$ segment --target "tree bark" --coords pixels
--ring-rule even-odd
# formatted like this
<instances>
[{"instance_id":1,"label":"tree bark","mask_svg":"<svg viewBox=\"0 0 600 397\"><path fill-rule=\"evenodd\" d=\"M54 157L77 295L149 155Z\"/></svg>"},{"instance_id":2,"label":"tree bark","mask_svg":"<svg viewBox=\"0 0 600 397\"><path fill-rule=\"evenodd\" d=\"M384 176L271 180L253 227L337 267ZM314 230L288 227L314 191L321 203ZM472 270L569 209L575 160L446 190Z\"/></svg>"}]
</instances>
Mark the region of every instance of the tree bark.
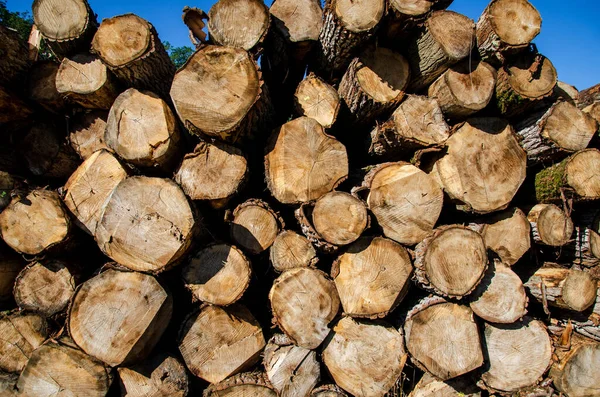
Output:
<instances>
[{"instance_id":1,"label":"tree bark","mask_svg":"<svg viewBox=\"0 0 600 397\"><path fill-rule=\"evenodd\" d=\"M296 268L307 267L314 267L318 261L317 254L314 247L308 239L291 230L284 230L278 235L270 248L269 257L275 271L282 272Z\"/></svg>"},{"instance_id":2,"label":"tree bark","mask_svg":"<svg viewBox=\"0 0 600 397\"><path fill-rule=\"evenodd\" d=\"M295 217L299 225L302 232L313 246L320 252L327 254L332 254L337 252L340 247L325 240L316 230L312 220L312 214L315 207L309 203L301 204L294 212Z\"/></svg>"},{"instance_id":3,"label":"tree bark","mask_svg":"<svg viewBox=\"0 0 600 397\"><path fill-rule=\"evenodd\" d=\"M408 290L413 270L410 257L406 249L394 241L380 237L361 239L349 247L347 251L336 259L332 266L331 272L345 315L373 319L386 317L404 298Z\"/></svg>"},{"instance_id":4,"label":"tree bark","mask_svg":"<svg viewBox=\"0 0 600 397\"><path fill-rule=\"evenodd\" d=\"M569 242L574 230L574 225L569 215L555 205L551 204L538 204L532 208L528 214L528 219L530 223L532 231L532 238L535 243L556 247L563 246Z\"/></svg>"},{"instance_id":5,"label":"tree bark","mask_svg":"<svg viewBox=\"0 0 600 397\"><path fill-rule=\"evenodd\" d=\"M388 5L387 16L383 25L380 37L384 39L386 44L390 45L399 43L406 39L410 32L414 30L418 25L423 23L432 12L436 10L442 10L448 7L454 0L391 0Z\"/></svg>"},{"instance_id":6,"label":"tree bark","mask_svg":"<svg viewBox=\"0 0 600 397\"><path fill-rule=\"evenodd\" d=\"M574 239L562 247L562 257L567 262L587 268L591 268L600 264L600 215L595 208L589 208L583 207L576 210L573 214L573 220L575 227L575 234Z\"/></svg>"},{"instance_id":7,"label":"tree bark","mask_svg":"<svg viewBox=\"0 0 600 397\"><path fill-rule=\"evenodd\" d=\"M59 67L57 63L48 60L35 63L30 70L29 75L29 82L27 90L27 97L37 103L46 110L55 114L60 114L64 113L66 106L66 102L63 97L58 91L56 87L56 78Z\"/></svg>"},{"instance_id":8,"label":"tree bark","mask_svg":"<svg viewBox=\"0 0 600 397\"><path fill-rule=\"evenodd\" d=\"M184 397L188 394L189 386L188 376L184 365L175 357L167 354L161 353L142 363L129 367L121 367L117 369L120 381L121 392L121 396L126 397L166 396L175 397Z\"/></svg>"},{"instance_id":9,"label":"tree bark","mask_svg":"<svg viewBox=\"0 0 600 397\"><path fill-rule=\"evenodd\" d=\"M77 114L73 119L69 129L69 140L72 147L83 160L85 160L98 150L104 149L109 150L104 141L104 136L106 128L106 121L108 116L108 112L97 110L93 110Z\"/></svg>"},{"instance_id":10,"label":"tree bark","mask_svg":"<svg viewBox=\"0 0 600 397\"><path fill-rule=\"evenodd\" d=\"M19 373L24 369L31 357L33 352L48 338L48 325L46 319L37 314L14 313L0 316L0 331L2 338L0 341L0 370L12 373Z\"/></svg>"},{"instance_id":11,"label":"tree bark","mask_svg":"<svg viewBox=\"0 0 600 397\"><path fill-rule=\"evenodd\" d=\"M468 379L462 378L456 378L444 382L429 374L425 373L408 396L409 397L454 397L458 396L467 397L481 397L481 390L475 386L475 384Z\"/></svg>"},{"instance_id":12,"label":"tree bark","mask_svg":"<svg viewBox=\"0 0 600 397\"><path fill-rule=\"evenodd\" d=\"M204 397L237 396L275 397L279 395L264 373L256 372L239 374L218 383L210 385L204 392Z\"/></svg>"},{"instance_id":13,"label":"tree bark","mask_svg":"<svg viewBox=\"0 0 600 397\"><path fill-rule=\"evenodd\" d=\"M596 102L600 101L600 84L598 84L593 86L579 92L577 103L578 108L582 109Z\"/></svg>"},{"instance_id":14,"label":"tree bark","mask_svg":"<svg viewBox=\"0 0 600 397\"><path fill-rule=\"evenodd\" d=\"M23 259L7 246L4 241L0 240L0 309L4 309L5 305L10 304L13 297L13 289L15 280L18 275L25 265L26 263Z\"/></svg>"},{"instance_id":15,"label":"tree bark","mask_svg":"<svg viewBox=\"0 0 600 397\"><path fill-rule=\"evenodd\" d=\"M28 55L28 48L26 44L20 37L17 31L8 27L2 25L0 28L0 54L2 54L0 61L0 85L4 87L10 87L16 90L22 90L26 77L31 65Z\"/></svg>"},{"instance_id":16,"label":"tree bark","mask_svg":"<svg viewBox=\"0 0 600 397\"><path fill-rule=\"evenodd\" d=\"M310 397L349 397L341 388L334 384L323 385L318 387L314 389L310 395Z\"/></svg>"},{"instance_id":17,"label":"tree bark","mask_svg":"<svg viewBox=\"0 0 600 397\"><path fill-rule=\"evenodd\" d=\"M231 219L230 234L233 241L251 254L259 254L270 247L281 230L285 225L277 213L273 211L267 203L261 200L255 199L249 199L235 208Z\"/></svg>"},{"instance_id":18,"label":"tree bark","mask_svg":"<svg viewBox=\"0 0 600 397\"><path fill-rule=\"evenodd\" d=\"M6 128L8 123L16 123L18 126L22 124L27 124L29 118L34 112L30 105L12 92L1 86L0 87L0 126Z\"/></svg>"},{"instance_id":19,"label":"tree bark","mask_svg":"<svg viewBox=\"0 0 600 397\"><path fill-rule=\"evenodd\" d=\"M314 119L325 128L329 128L333 126L336 121L340 107L341 101L337 92L334 88L319 77L311 73L298 86L294 95L296 109L296 113L300 116L306 116Z\"/></svg>"},{"instance_id":20,"label":"tree bark","mask_svg":"<svg viewBox=\"0 0 600 397\"><path fill-rule=\"evenodd\" d=\"M175 67L168 55L153 26L147 21L133 14L126 14L103 20L92 42L92 53L97 54L100 58L126 87L132 87L142 90L151 90L167 100L175 71Z\"/></svg>"},{"instance_id":21,"label":"tree bark","mask_svg":"<svg viewBox=\"0 0 600 397\"><path fill-rule=\"evenodd\" d=\"M597 386L597 381L600 377L600 344L589 339L575 335L570 335L568 345L564 346L557 344L555 351L557 359L553 364L550 372L550 376L554 382L554 386L562 393L571 397L599 397L600 393Z\"/></svg>"}]
</instances>

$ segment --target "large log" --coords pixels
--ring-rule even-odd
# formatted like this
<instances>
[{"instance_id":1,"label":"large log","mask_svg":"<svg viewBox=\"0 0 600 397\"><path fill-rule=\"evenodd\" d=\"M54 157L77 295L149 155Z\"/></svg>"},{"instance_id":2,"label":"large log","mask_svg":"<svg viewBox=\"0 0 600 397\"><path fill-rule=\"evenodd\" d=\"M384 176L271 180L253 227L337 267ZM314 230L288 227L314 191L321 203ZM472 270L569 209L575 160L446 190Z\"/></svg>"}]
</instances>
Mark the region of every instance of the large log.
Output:
<instances>
[{"instance_id":1,"label":"large log","mask_svg":"<svg viewBox=\"0 0 600 397\"><path fill-rule=\"evenodd\" d=\"M557 344L555 351L557 357L550 371L550 377L553 379L555 387L561 392L570 397L596 397L600 396L600 391L597 386L597 382L600 377L600 343L573 334L569 336L568 346Z\"/></svg>"},{"instance_id":2,"label":"large log","mask_svg":"<svg viewBox=\"0 0 600 397\"><path fill-rule=\"evenodd\" d=\"M88 159L95 151L103 149L108 149L104 141L104 137L106 126L106 122L108 115L107 111L94 110L76 114L73 118L69 127L69 141L72 147L83 160Z\"/></svg>"},{"instance_id":3,"label":"large log","mask_svg":"<svg viewBox=\"0 0 600 397\"><path fill-rule=\"evenodd\" d=\"M237 206L232 215L231 221L230 234L233 241L251 254L258 254L268 249L273 243L284 225L283 221L275 211L273 211L267 203L261 200L254 199L250 199Z\"/></svg>"},{"instance_id":4,"label":"large log","mask_svg":"<svg viewBox=\"0 0 600 397\"><path fill-rule=\"evenodd\" d=\"M164 98L168 98L169 92L175 71L175 67L168 55L153 26L147 21L133 14L125 14L103 20L92 41L92 52L98 55L101 59L125 86L145 90L150 90L159 94Z\"/></svg>"},{"instance_id":5,"label":"large log","mask_svg":"<svg viewBox=\"0 0 600 397\"><path fill-rule=\"evenodd\" d=\"M33 17L35 25L54 54L59 58L76 54L77 53L88 50L93 37L97 30L98 26L96 16L88 4L87 0L71 0L67 1L51 0L35 0L32 5Z\"/></svg>"},{"instance_id":6,"label":"large log","mask_svg":"<svg viewBox=\"0 0 600 397\"><path fill-rule=\"evenodd\" d=\"M282 272L288 270L298 267L312 267L319 261L314 247L308 239L293 231L289 230L283 230L276 238L270 248L269 257L274 269L278 272Z\"/></svg>"},{"instance_id":7,"label":"large log","mask_svg":"<svg viewBox=\"0 0 600 397\"><path fill-rule=\"evenodd\" d=\"M159 340L170 321L173 303L171 297L153 276L140 273L121 271L109 268L81 285L76 292L69 309L68 330L75 343L85 352L111 366L126 365L145 359Z\"/></svg>"},{"instance_id":8,"label":"large log","mask_svg":"<svg viewBox=\"0 0 600 397\"><path fill-rule=\"evenodd\" d=\"M343 308L344 314L353 317L361 317L374 319L387 316L405 297L409 287L413 269L410 257L406 249L394 241L380 237L361 239L349 247L347 251L334 261L331 272Z\"/></svg>"},{"instance_id":9,"label":"large log","mask_svg":"<svg viewBox=\"0 0 600 397\"><path fill-rule=\"evenodd\" d=\"M49 112L57 114L63 114L67 104L63 97L58 91L56 87L56 76L60 65L50 60L36 62L29 71L28 78L29 82L27 88L27 97L37 103Z\"/></svg>"},{"instance_id":10,"label":"large log","mask_svg":"<svg viewBox=\"0 0 600 397\"><path fill-rule=\"evenodd\" d=\"M24 369L32 354L48 337L48 324L43 316L36 314L30 314L15 313L7 315L0 316L0 333L2 337L0 340L0 370L8 372L14 372L19 373Z\"/></svg>"},{"instance_id":11,"label":"large log","mask_svg":"<svg viewBox=\"0 0 600 397\"><path fill-rule=\"evenodd\" d=\"M218 383L212 384L203 391L203 397L239 396L272 397L277 397L278 393L274 387L269 381L265 373L253 372L251 373L242 373L231 377Z\"/></svg>"},{"instance_id":12,"label":"large log","mask_svg":"<svg viewBox=\"0 0 600 397\"><path fill-rule=\"evenodd\" d=\"M551 204L538 204L529 211L528 216L532 231L532 240L536 243L556 247L563 246L569 242L574 230L574 225L569 215L555 205Z\"/></svg>"},{"instance_id":13,"label":"large log","mask_svg":"<svg viewBox=\"0 0 600 397\"><path fill-rule=\"evenodd\" d=\"M311 73L298 85L294 95L296 111L300 116L310 117L314 119L325 128L329 128L336 122L341 102L338 92L334 88L319 77Z\"/></svg>"},{"instance_id":14,"label":"large log","mask_svg":"<svg viewBox=\"0 0 600 397\"><path fill-rule=\"evenodd\" d=\"M120 367L117 369L120 382L121 392L121 396L126 397L166 396L173 397L184 397L188 394L189 386L188 374L184 365L175 357L164 353L160 353L141 363L130 367Z\"/></svg>"},{"instance_id":15,"label":"large log","mask_svg":"<svg viewBox=\"0 0 600 397\"><path fill-rule=\"evenodd\" d=\"M212 44L240 48L250 51L261 45L267 33L270 23L270 16L269 11L263 1L257 0L218 0L210 9L208 13L208 22L207 26L208 30L209 38Z\"/></svg>"},{"instance_id":16,"label":"large log","mask_svg":"<svg viewBox=\"0 0 600 397\"><path fill-rule=\"evenodd\" d=\"M422 24L433 11L447 8L454 0L391 0L388 4L386 19L382 28L383 32L380 36L388 45L402 42L418 24Z\"/></svg>"}]
</instances>

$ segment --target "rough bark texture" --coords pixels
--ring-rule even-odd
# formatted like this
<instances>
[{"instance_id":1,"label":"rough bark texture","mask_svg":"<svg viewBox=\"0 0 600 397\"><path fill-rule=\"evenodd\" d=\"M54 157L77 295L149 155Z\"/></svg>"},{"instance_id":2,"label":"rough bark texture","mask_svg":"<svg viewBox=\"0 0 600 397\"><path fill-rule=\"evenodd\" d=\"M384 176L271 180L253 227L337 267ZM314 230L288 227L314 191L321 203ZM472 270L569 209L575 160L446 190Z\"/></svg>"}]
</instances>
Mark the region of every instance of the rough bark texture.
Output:
<instances>
[{"instance_id":1,"label":"rough bark texture","mask_svg":"<svg viewBox=\"0 0 600 397\"><path fill-rule=\"evenodd\" d=\"M27 124L27 119L33 114L34 110L27 103L12 92L1 86L0 87L0 125L4 126L9 123Z\"/></svg>"},{"instance_id":2,"label":"rough bark texture","mask_svg":"<svg viewBox=\"0 0 600 397\"><path fill-rule=\"evenodd\" d=\"M334 384L327 384L314 389L310 395L310 397L349 397L341 388Z\"/></svg>"},{"instance_id":3,"label":"rough bark texture","mask_svg":"<svg viewBox=\"0 0 600 397\"><path fill-rule=\"evenodd\" d=\"M256 372L251 373L242 373L231 377L225 380L209 386L203 393L203 397L239 396L274 397L279 395L264 373Z\"/></svg>"},{"instance_id":4,"label":"rough bark texture","mask_svg":"<svg viewBox=\"0 0 600 397\"><path fill-rule=\"evenodd\" d=\"M58 93L55 82L59 67L57 63L48 60L38 62L33 65L29 73L27 92L27 97L31 100L37 103L49 112L59 114L63 113L66 107L66 103L61 94Z\"/></svg>"},{"instance_id":5,"label":"rough bark texture","mask_svg":"<svg viewBox=\"0 0 600 397\"><path fill-rule=\"evenodd\" d=\"M595 102L600 101L600 84L598 84L581 91L580 90L577 102L577 106L581 109L586 107L590 105Z\"/></svg>"},{"instance_id":6,"label":"rough bark texture","mask_svg":"<svg viewBox=\"0 0 600 397\"><path fill-rule=\"evenodd\" d=\"M550 375L554 382L555 387L561 392L570 397L596 397L600 396L600 391L598 388L597 381L600 377L600 344L586 338L580 337L574 334L568 335L568 342L565 346L560 343L556 343L556 351L557 358L550 371Z\"/></svg>"},{"instance_id":7,"label":"rough bark texture","mask_svg":"<svg viewBox=\"0 0 600 397\"><path fill-rule=\"evenodd\" d=\"M28 49L26 44L19 36L18 31L4 26L0 26L0 85L20 89L26 78L26 75L31 65L28 55Z\"/></svg>"},{"instance_id":8,"label":"rough bark texture","mask_svg":"<svg viewBox=\"0 0 600 397\"><path fill-rule=\"evenodd\" d=\"M573 240L563 246L562 251L566 262L581 266L588 268L592 268L600 263L600 215L594 207L589 208L583 207L573 213L572 218L575 228L575 232Z\"/></svg>"},{"instance_id":9,"label":"rough bark texture","mask_svg":"<svg viewBox=\"0 0 600 397\"><path fill-rule=\"evenodd\" d=\"M310 204L303 204L293 212L302 232L313 246L320 252L328 254L332 254L338 251L340 247L337 245L327 242L316 230L312 222L312 212L314 207Z\"/></svg>"},{"instance_id":10,"label":"rough bark texture","mask_svg":"<svg viewBox=\"0 0 600 397\"><path fill-rule=\"evenodd\" d=\"M454 397L458 396L471 397L480 397L481 393L480 388L476 387L473 381L467 378L460 377L444 382L429 374L426 372L416 385L412 392L407 396L412 397Z\"/></svg>"},{"instance_id":11,"label":"rough bark texture","mask_svg":"<svg viewBox=\"0 0 600 397\"><path fill-rule=\"evenodd\" d=\"M121 367L117 369L119 377L121 389L121 395L124 397L138 397L155 396L184 397L188 394L189 386L188 375L184 365L178 359L173 356L165 354L159 354L140 364L129 367Z\"/></svg>"}]
</instances>

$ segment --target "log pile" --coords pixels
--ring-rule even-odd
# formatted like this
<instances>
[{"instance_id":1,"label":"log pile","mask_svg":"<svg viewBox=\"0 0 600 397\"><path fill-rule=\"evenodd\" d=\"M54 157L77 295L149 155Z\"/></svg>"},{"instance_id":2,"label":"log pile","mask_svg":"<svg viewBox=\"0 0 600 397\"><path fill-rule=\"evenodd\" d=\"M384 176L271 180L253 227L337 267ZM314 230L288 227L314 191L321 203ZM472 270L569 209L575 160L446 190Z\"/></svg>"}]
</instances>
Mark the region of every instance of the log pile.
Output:
<instances>
[{"instance_id":1,"label":"log pile","mask_svg":"<svg viewBox=\"0 0 600 397\"><path fill-rule=\"evenodd\" d=\"M558 80L557 70L532 42L541 30L541 14L526 0L491 0L478 22L448 9L452 0L326 0L277 0L269 7L260 0L218 0L207 13L190 5L182 16L197 50L177 72L151 22L130 13L99 21L87 0L35 0L32 8L35 24L57 59L31 62L28 48L11 29L0 26L0 132L4 141L0 154L0 396L229 396L314 397L539 396L600 397L600 98L598 86L582 92Z\"/></svg>"}]
</instances>

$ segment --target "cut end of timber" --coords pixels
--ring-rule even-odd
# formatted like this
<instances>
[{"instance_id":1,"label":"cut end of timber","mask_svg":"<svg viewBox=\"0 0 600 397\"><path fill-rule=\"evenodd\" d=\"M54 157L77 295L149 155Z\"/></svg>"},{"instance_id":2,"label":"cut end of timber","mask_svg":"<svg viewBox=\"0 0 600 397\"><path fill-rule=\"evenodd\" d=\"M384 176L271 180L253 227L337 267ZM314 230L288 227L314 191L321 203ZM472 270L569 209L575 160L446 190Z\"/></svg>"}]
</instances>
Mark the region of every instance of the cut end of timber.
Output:
<instances>
[{"instance_id":1,"label":"cut end of timber","mask_svg":"<svg viewBox=\"0 0 600 397\"><path fill-rule=\"evenodd\" d=\"M270 21L269 11L263 1L259 0L219 0L210 9L208 15L208 30L211 41L219 45L240 48L248 51L255 47L265 36L269 27Z\"/></svg>"},{"instance_id":2,"label":"cut end of timber","mask_svg":"<svg viewBox=\"0 0 600 397\"><path fill-rule=\"evenodd\" d=\"M368 219L367 208L363 202L350 194L343 192L331 192L321 197L315 204L312 214L312 222L319 235L328 242L335 245L347 245L357 240L368 225Z\"/></svg>"},{"instance_id":3,"label":"cut end of timber","mask_svg":"<svg viewBox=\"0 0 600 397\"><path fill-rule=\"evenodd\" d=\"M140 58L147 52L152 49L154 45L151 31L152 27L147 21L133 14L126 14L103 20L94 37L92 43L92 50L107 64L112 67L120 67Z\"/></svg>"},{"instance_id":4,"label":"cut end of timber","mask_svg":"<svg viewBox=\"0 0 600 397\"><path fill-rule=\"evenodd\" d=\"M296 105L299 114L315 119L318 122L325 128L329 128L333 125L337 118L340 107L341 101L336 89L317 76L311 74L300 83L296 89L295 96Z\"/></svg>"},{"instance_id":5,"label":"cut end of timber","mask_svg":"<svg viewBox=\"0 0 600 397\"><path fill-rule=\"evenodd\" d=\"M566 183L575 190L576 194L583 199L596 199L600 198L600 174L597 173L600 168L600 151L596 149L587 149L576 153L567 162L565 171L566 173Z\"/></svg>"},{"instance_id":6,"label":"cut end of timber","mask_svg":"<svg viewBox=\"0 0 600 397\"><path fill-rule=\"evenodd\" d=\"M502 41L512 46L523 46L529 43L540 33L542 21L541 14L526 0L493 0L488 9L490 22L494 31Z\"/></svg>"},{"instance_id":7,"label":"cut end of timber","mask_svg":"<svg viewBox=\"0 0 600 397\"><path fill-rule=\"evenodd\" d=\"M404 91L409 82L410 72L410 68L407 60L400 54L388 49L379 47L374 50L370 50L363 53L359 58L362 66L356 73L356 78L363 91L377 102L385 103L397 101L404 95Z\"/></svg>"},{"instance_id":8,"label":"cut end of timber","mask_svg":"<svg viewBox=\"0 0 600 397\"><path fill-rule=\"evenodd\" d=\"M345 28L354 33L364 32L374 28L382 18L385 11L385 2L382 0L335 0L335 14Z\"/></svg>"},{"instance_id":9,"label":"cut end of timber","mask_svg":"<svg viewBox=\"0 0 600 397\"><path fill-rule=\"evenodd\" d=\"M301 43L307 41L317 41L323 24L322 11L319 1L313 0L277 0L270 6L270 13L273 19L275 26L286 36L288 41L292 43Z\"/></svg>"},{"instance_id":10,"label":"cut end of timber","mask_svg":"<svg viewBox=\"0 0 600 397\"><path fill-rule=\"evenodd\" d=\"M455 62L468 56L475 44L475 24L473 20L461 14L451 11L442 10L433 12L426 22L426 26L431 34L450 60Z\"/></svg>"},{"instance_id":11,"label":"cut end of timber","mask_svg":"<svg viewBox=\"0 0 600 397\"><path fill-rule=\"evenodd\" d=\"M281 272L299 267L309 267L314 265L318 260L315 249L307 238L291 230L283 230L277 237L270 248L270 260L275 270Z\"/></svg>"},{"instance_id":12,"label":"cut end of timber","mask_svg":"<svg viewBox=\"0 0 600 397\"><path fill-rule=\"evenodd\" d=\"M54 41L64 41L77 38L85 31L90 21L89 9L85 0L35 0L32 6L33 15L35 24L44 37L48 38Z\"/></svg>"}]
</instances>

